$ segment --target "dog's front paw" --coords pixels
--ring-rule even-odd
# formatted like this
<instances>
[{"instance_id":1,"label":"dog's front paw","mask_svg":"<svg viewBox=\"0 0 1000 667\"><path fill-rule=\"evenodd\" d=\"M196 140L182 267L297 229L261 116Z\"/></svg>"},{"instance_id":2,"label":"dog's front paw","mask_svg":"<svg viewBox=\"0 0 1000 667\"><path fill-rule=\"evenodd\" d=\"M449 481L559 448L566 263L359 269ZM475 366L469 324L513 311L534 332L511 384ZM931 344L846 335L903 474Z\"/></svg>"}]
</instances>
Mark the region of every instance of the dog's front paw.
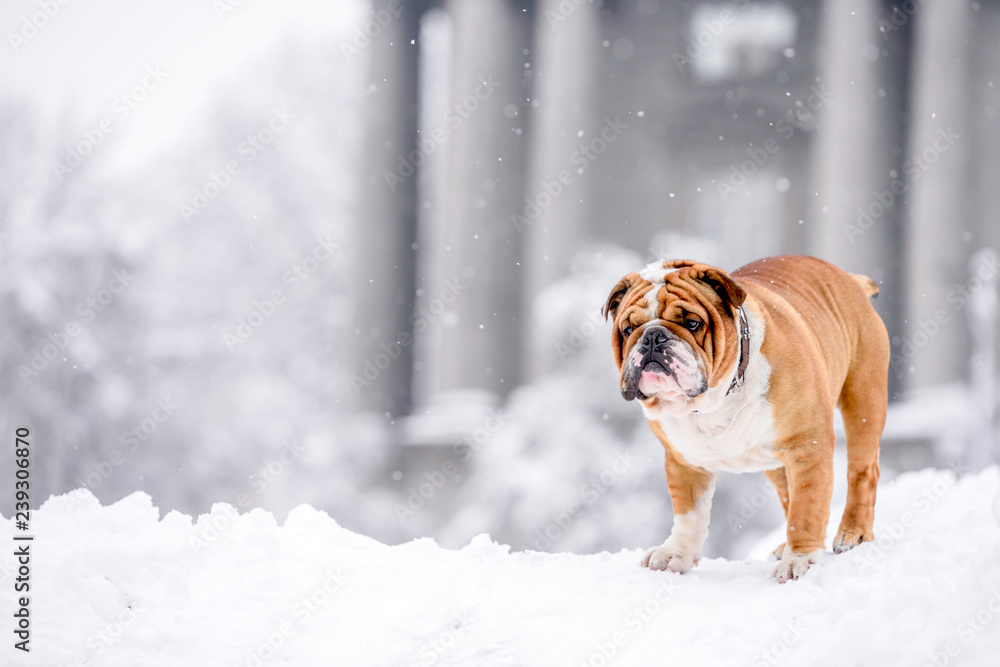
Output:
<instances>
[{"instance_id":1,"label":"dog's front paw","mask_svg":"<svg viewBox=\"0 0 1000 667\"><path fill-rule=\"evenodd\" d=\"M668 541L664 544L647 551L640 563L641 567L647 567L653 570L667 570L678 573L683 573L688 571L696 564L699 559L694 553L685 550Z\"/></svg>"},{"instance_id":2,"label":"dog's front paw","mask_svg":"<svg viewBox=\"0 0 1000 667\"><path fill-rule=\"evenodd\" d=\"M818 562L818 553L806 554L799 554L791 553L786 548L786 553L783 554L779 563L772 573L772 578L779 583L785 583L790 580L796 580L803 576L809 570L809 566Z\"/></svg>"}]
</instances>

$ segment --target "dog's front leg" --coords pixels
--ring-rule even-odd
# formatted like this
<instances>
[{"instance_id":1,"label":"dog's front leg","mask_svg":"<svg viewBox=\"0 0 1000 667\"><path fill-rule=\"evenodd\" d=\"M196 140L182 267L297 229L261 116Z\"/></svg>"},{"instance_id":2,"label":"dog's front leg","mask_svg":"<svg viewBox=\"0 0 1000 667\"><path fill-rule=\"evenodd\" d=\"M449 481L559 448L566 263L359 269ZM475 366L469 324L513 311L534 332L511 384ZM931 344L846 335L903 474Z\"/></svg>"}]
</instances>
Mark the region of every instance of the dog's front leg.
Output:
<instances>
[{"instance_id":1,"label":"dog's front leg","mask_svg":"<svg viewBox=\"0 0 1000 667\"><path fill-rule=\"evenodd\" d=\"M670 535L663 545L650 549L642 559L641 565L654 570L668 570L680 573L689 571L701 558L703 545L707 537L711 503L715 485L715 475L703 469L688 465L674 452L665 439L661 437L666 453L666 474L673 507L674 521Z\"/></svg>"},{"instance_id":2,"label":"dog's front leg","mask_svg":"<svg viewBox=\"0 0 1000 667\"><path fill-rule=\"evenodd\" d=\"M823 552L833 485L832 457L835 440L831 433L804 439L810 445L801 445L779 449L779 457L784 464L789 487L789 503L787 515L787 542L779 563L771 576L781 583L801 577L817 559L818 553Z\"/></svg>"}]
</instances>

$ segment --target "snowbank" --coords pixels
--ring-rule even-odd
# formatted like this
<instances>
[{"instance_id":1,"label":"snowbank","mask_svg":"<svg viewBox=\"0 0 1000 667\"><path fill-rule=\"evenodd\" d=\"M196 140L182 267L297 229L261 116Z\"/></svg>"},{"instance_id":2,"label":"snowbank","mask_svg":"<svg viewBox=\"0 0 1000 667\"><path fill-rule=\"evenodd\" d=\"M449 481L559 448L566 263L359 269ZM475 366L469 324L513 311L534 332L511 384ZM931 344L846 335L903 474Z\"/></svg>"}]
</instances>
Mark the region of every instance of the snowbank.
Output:
<instances>
[{"instance_id":1,"label":"snowbank","mask_svg":"<svg viewBox=\"0 0 1000 667\"><path fill-rule=\"evenodd\" d=\"M481 535L460 551L444 550L428 539L390 547L344 529L325 514L304 506L293 511L283 527L260 509L241 516L225 504L196 519L173 512L161 519L147 495L135 494L104 508L86 491L52 498L32 516L32 652L26 656L5 645L3 664L56 665L483 665L773 665L993 665L1000 648L1000 471L996 466L958 480L949 472L932 471L904 474L880 490L876 530L881 539L841 556L831 556L800 581L781 586L769 580L772 562L707 559L685 576L637 568L640 551L587 555L515 553ZM12 626L14 561L4 548L0 585L6 622ZM0 521L0 538L12 545L13 521ZM782 540L776 534L757 550L764 553Z\"/></svg>"}]
</instances>

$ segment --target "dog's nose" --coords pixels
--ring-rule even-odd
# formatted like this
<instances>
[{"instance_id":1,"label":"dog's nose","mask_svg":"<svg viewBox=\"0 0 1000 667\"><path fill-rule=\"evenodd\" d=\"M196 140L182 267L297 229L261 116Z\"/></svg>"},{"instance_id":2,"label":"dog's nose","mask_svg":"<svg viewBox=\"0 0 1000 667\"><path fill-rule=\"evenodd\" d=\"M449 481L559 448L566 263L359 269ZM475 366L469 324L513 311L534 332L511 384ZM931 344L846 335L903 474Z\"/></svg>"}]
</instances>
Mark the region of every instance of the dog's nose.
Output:
<instances>
[{"instance_id":1,"label":"dog's nose","mask_svg":"<svg viewBox=\"0 0 1000 667\"><path fill-rule=\"evenodd\" d=\"M655 352L663 352L669 339L667 331L663 326L655 325L644 330L640 348L644 351Z\"/></svg>"}]
</instances>

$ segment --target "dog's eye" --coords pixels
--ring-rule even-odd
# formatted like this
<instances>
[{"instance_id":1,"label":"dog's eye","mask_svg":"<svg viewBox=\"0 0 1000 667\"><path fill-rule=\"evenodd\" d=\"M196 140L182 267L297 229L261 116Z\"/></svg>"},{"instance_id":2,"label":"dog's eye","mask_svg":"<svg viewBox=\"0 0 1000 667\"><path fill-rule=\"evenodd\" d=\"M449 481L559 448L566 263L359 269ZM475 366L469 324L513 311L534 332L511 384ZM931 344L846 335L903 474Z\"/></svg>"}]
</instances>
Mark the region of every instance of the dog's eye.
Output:
<instances>
[{"instance_id":1,"label":"dog's eye","mask_svg":"<svg viewBox=\"0 0 1000 667\"><path fill-rule=\"evenodd\" d=\"M684 323L685 328L692 332L695 332L701 327L702 323L701 321L694 319L686 319Z\"/></svg>"},{"instance_id":2,"label":"dog's eye","mask_svg":"<svg viewBox=\"0 0 1000 667\"><path fill-rule=\"evenodd\" d=\"M622 332L625 338L627 339L631 334L634 330L633 326L629 325L624 328Z\"/></svg>"}]
</instances>

